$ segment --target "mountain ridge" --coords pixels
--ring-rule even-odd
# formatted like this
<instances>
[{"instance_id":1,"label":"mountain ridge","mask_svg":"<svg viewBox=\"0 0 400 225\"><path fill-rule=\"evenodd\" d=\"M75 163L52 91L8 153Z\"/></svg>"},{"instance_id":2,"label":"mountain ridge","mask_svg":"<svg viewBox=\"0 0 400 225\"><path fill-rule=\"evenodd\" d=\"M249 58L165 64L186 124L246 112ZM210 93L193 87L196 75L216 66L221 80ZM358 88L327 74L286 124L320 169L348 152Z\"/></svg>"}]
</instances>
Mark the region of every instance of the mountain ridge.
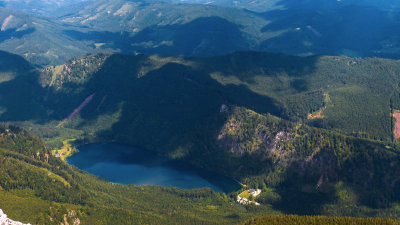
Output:
<instances>
[{"instance_id":1,"label":"mountain ridge","mask_svg":"<svg viewBox=\"0 0 400 225\"><path fill-rule=\"evenodd\" d=\"M4 40L0 45L0 49L23 55L34 64L42 66L61 64L71 58L90 53L110 51L133 55L137 53L150 54L161 54L191 56L212 56L223 55L242 50L277 52L295 55L345 55L353 57L373 57L398 58L399 37L395 30L398 23L396 19L400 14L397 8L388 9L369 4L344 4L338 3L341 7L296 7L297 3L289 1L280 2L289 6L284 9L272 9L265 12L255 12L238 8L224 7L216 5L183 4L149 1L140 2L120 0L116 1L103 0L94 2L90 1L63 7L48 15L34 15L18 12L11 21L28 19L25 32L10 32L13 27L0 33ZM12 14L8 9L2 8L2 21ZM22 29L23 24L14 27L15 30ZM32 25L29 21L36 23Z\"/></svg>"},{"instance_id":2,"label":"mountain ridge","mask_svg":"<svg viewBox=\"0 0 400 225\"><path fill-rule=\"evenodd\" d=\"M339 204L351 205L349 211L359 209L357 216L372 213L377 216L393 217L396 213L396 169L389 169L398 164L398 141L392 141L392 120L390 107L395 107L398 95L388 91L375 96L379 88L400 83L398 61L378 58L356 59L346 57L324 56L299 57L273 53L251 52L238 52L229 55L207 58L192 58L137 55L97 54L72 59L65 65L35 70L36 85L32 90L37 102L32 102L29 92L18 102L31 102L30 115L11 113L12 105L2 105L7 110L1 116L1 120L11 120L44 138L51 148L59 148L63 139L79 139L76 144L103 141L131 144L171 158L183 160L235 178L253 187L262 188L263 184L273 189L267 196L261 195L257 201L270 203L274 209L283 210L287 213L306 214L345 215L350 212L338 208ZM0 84L2 90L9 95L27 78L21 77ZM288 202L307 202L314 207L287 206ZM309 119L307 114L323 109L318 119ZM340 112L347 110L347 105L358 106L349 109L354 113L344 116ZM339 119L343 121L333 130L330 124ZM70 119L63 120L78 108L82 109ZM354 118L368 118L360 125ZM354 101L355 96L369 101ZM337 193L343 193L351 199L347 200ZM79 106L89 98L84 108ZM384 175L381 171L393 171ZM361 130L354 134L355 127ZM386 133L380 132L381 127Z\"/></svg>"},{"instance_id":3,"label":"mountain ridge","mask_svg":"<svg viewBox=\"0 0 400 225\"><path fill-rule=\"evenodd\" d=\"M397 31L400 24L400 3L393 0L374 1L370 0L226 0L216 1L194 0L70 0L0 0L0 224L5 215L23 223L46 224L269 224L310 223L369 224L397 224L400 217L400 120L400 36ZM184 190L172 187L127 185L112 183L83 171L67 163L66 158L77 151L78 145L112 143L134 146L171 162L186 163L198 169L228 177L241 185L241 189L226 193L218 193L209 188ZM121 157L125 166L132 162L129 158L142 158L125 152ZM107 151L104 157L113 158Z\"/></svg>"}]
</instances>

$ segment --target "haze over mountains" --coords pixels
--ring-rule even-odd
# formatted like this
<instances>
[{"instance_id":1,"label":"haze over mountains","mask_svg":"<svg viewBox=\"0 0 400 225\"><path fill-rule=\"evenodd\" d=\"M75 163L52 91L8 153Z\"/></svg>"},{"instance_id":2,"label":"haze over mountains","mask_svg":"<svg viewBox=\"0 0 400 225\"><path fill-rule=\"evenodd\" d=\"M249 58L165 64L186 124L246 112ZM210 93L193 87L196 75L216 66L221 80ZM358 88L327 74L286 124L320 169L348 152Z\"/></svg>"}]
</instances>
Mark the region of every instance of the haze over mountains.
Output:
<instances>
[{"instance_id":1,"label":"haze over mountains","mask_svg":"<svg viewBox=\"0 0 400 225\"><path fill-rule=\"evenodd\" d=\"M1 0L0 2L0 6L15 10L16 10L39 15L48 15L55 10L59 8L74 4L85 1L87 0Z\"/></svg>"},{"instance_id":2,"label":"haze over mountains","mask_svg":"<svg viewBox=\"0 0 400 225\"><path fill-rule=\"evenodd\" d=\"M399 58L400 38L396 28L399 24L399 11L392 7L399 3L387 0L378 5L371 1L272 1L237 2L237 4L251 5L256 4L269 6L260 11L239 7L226 7L228 2L221 1L216 4L174 4L170 2L107 0L85 1L81 3L62 2L33 1L29 4L48 4L50 9L44 7L42 12L25 14L29 11L18 12L2 9L0 14L2 25L0 49L22 55L36 65L60 64L74 56L103 51L114 51L126 54L138 53L193 56L206 56L221 55L241 50L269 51L300 55L322 54L327 55L346 55L354 57L368 57L373 56L395 58ZM8 8L17 10L11 3L20 4L19 2L10 1L3 4Z\"/></svg>"},{"instance_id":3,"label":"haze over mountains","mask_svg":"<svg viewBox=\"0 0 400 225\"><path fill-rule=\"evenodd\" d=\"M337 8L348 5L370 6L374 6L382 8L394 8L399 6L399 3L397 1L387 0L383 0L378 2L373 0L322 0L318 1L312 0L304 0L300 1L290 0L222 0L218 1L200 0L162 0L166 2L181 3L200 4L215 5L219 5L227 7L234 7L246 9L257 12L264 12L275 9L286 9L303 8L312 9L333 8Z\"/></svg>"},{"instance_id":4,"label":"haze over mountains","mask_svg":"<svg viewBox=\"0 0 400 225\"><path fill-rule=\"evenodd\" d=\"M296 1L294 0L220 0L216 1L202 0L145 0L148 2L166 2L178 4L192 4L215 5L227 7L233 7L250 10L256 12L264 12L275 9L285 9L297 7L300 8L316 9L321 8L336 8L348 5L369 6L373 6L383 8L395 8L400 5L397 1L389 0L382 0L378 2L373 0L319 0L321 1L309 0ZM0 3L2 7L23 11L25 12L43 15L48 15L55 10L68 6L84 2L95 2L92 0L2 0ZM131 0L131 2L142 2L140 1L135 1Z\"/></svg>"}]
</instances>

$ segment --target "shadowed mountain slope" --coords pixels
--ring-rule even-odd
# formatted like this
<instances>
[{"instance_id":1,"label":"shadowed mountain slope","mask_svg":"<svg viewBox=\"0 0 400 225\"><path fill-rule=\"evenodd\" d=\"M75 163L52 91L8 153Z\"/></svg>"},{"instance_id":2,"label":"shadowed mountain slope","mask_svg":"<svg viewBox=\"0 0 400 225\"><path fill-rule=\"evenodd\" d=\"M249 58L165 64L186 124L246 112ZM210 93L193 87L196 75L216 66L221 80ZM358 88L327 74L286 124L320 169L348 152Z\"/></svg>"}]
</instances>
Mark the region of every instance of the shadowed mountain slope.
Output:
<instances>
[{"instance_id":1,"label":"shadowed mountain slope","mask_svg":"<svg viewBox=\"0 0 400 225\"><path fill-rule=\"evenodd\" d=\"M372 57L399 58L398 51L400 40L396 30L398 26L399 11L397 7L390 9L369 4L351 4L334 1L320 3L324 6L307 7L315 2L302 2L282 1L276 4L282 7L259 12L208 4L179 4L150 1L102 0L98 1L90 1L64 6L47 16L31 15L0 8L0 20L2 27L0 34L0 49L22 55L31 62L37 65L52 65L64 63L67 59L89 53L109 51L132 55L136 53L194 56L212 56L228 54L240 50L258 50L299 55L345 55L353 57ZM338 6L330 7L331 3Z\"/></svg>"},{"instance_id":2,"label":"shadowed mountain slope","mask_svg":"<svg viewBox=\"0 0 400 225\"><path fill-rule=\"evenodd\" d=\"M186 161L207 169L228 175L254 187L269 186L271 190L260 197L259 201L285 213L364 216L369 215L397 218L398 190L398 162L399 158L397 142L392 140L392 125L391 110L399 107L398 83L400 78L398 61L372 58L366 59L354 59L346 57L300 57L258 52L240 52L229 55L207 58L192 58L137 55L98 54L72 59L65 64L36 70L26 62L26 69L10 64L7 71L15 71L16 75L0 84L0 98L15 100L2 102L1 121L14 121L44 138L53 148L58 146L59 138L78 138L81 143L101 141L132 144L168 157ZM23 61L20 57L3 53L4 58L11 57ZM318 111L319 115L312 118L308 115ZM345 210L340 205L348 205Z\"/></svg>"}]
</instances>

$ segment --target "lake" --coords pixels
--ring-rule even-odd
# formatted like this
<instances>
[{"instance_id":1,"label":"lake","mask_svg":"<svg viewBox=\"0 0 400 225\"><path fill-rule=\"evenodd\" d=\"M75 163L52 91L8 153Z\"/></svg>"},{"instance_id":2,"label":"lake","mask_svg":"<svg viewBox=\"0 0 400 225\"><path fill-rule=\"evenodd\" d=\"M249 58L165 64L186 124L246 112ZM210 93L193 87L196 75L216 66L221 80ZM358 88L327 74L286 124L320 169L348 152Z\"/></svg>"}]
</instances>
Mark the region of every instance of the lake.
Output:
<instances>
[{"instance_id":1,"label":"lake","mask_svg":"<svg viewBox=\"0 0 400 225\"><path fill-rule=\"evenodd\" d=\"M146 185L155 185L188 189L208 187L215 191L228 193L240 189L241 185L236 181L228 177L193 166L187 163L158 156L157 154L138 148L127 145L119 144L103 144L98 143L85 145L78 147L79 152L68 158L67 162L81 169L115 183L125 184Z\"/></svg>"}]
</instances>

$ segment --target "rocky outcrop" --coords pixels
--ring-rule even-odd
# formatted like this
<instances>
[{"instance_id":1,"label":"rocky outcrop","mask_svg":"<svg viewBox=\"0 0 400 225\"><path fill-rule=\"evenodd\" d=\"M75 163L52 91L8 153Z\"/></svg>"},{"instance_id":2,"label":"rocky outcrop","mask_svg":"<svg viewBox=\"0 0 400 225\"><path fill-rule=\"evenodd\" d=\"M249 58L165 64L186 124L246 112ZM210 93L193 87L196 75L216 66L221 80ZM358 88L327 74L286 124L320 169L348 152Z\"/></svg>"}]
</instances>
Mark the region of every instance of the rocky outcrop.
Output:
<instances>
[{"instance_id":1,"label":"rocky outcrop","mask_svg":"<svg viewBox=\"0 0 400 225\"><path fill-rule=\"evenodd\" d=\"M263 115L258 114L250 110L246 110L234 107L233 112L218 133L217 142L221 148L234 154L240 156L247 154L256 154L262 158L273 158L273 162L280 162L285 160L294 150L291 144L295 141L296 135L296 127L292 126L284 126L282 121L276 117Z\"/></svg>"},{"instance_id":2,"label":"rocky outcrop","mask_svg":"<svg viewBox=\"0 0 400 225\"><path fill-rule=\"evenodd\" d=\"M6 214L0 209L0 225L31 225L29 224L25 224L20 222L14 221L8 218Z\"/></svg>"}]
</instances>

